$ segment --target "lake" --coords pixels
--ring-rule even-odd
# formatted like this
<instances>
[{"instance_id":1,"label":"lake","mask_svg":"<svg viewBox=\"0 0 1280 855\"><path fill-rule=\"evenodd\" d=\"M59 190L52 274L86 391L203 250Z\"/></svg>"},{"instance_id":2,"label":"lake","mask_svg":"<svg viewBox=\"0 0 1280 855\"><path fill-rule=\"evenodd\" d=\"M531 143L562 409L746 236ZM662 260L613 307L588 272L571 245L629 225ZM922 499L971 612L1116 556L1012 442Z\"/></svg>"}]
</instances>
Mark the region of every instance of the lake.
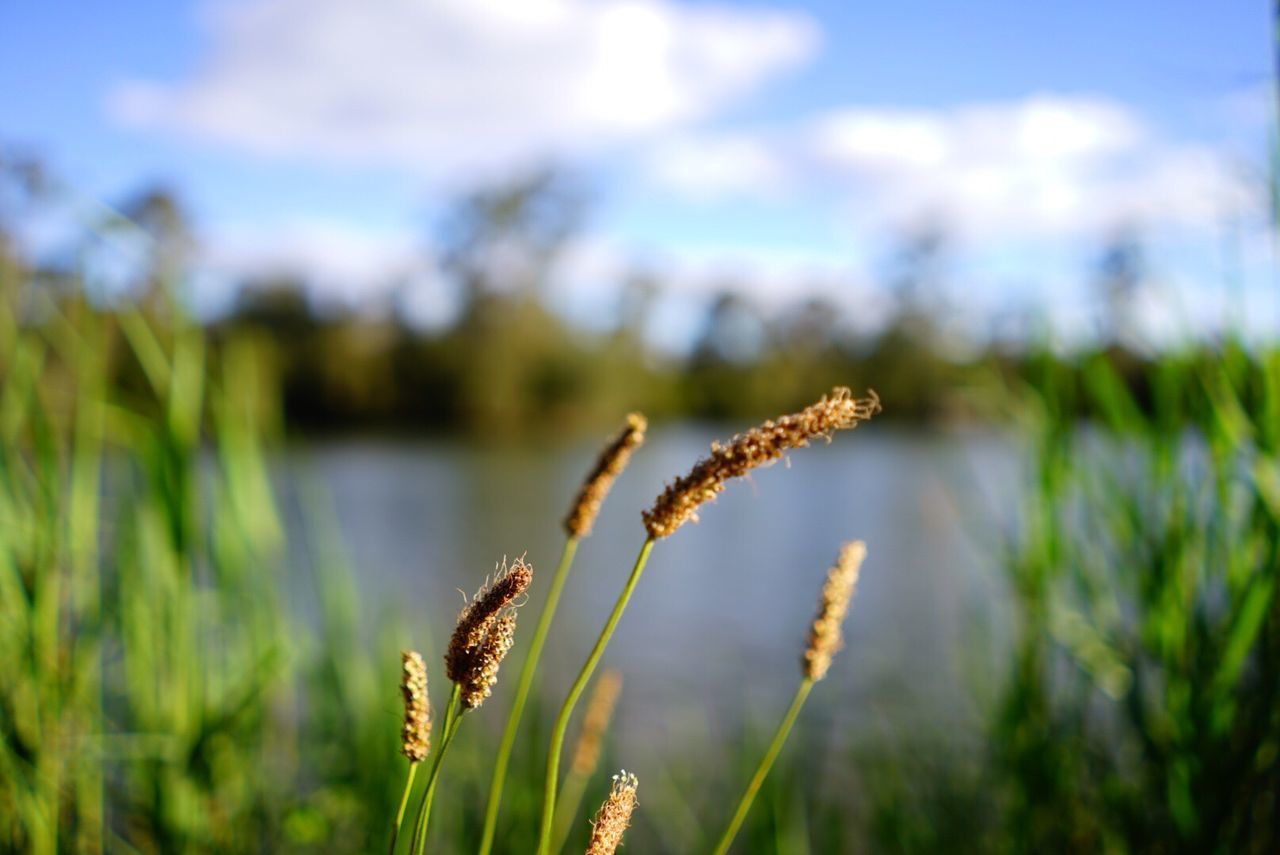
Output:
<instances>
[{"instance_id":1,"label":"lake","mask_svg":"<svg viewBox=\"0 0 1280 855\"><path fill-rule=\"evenodd\" d=\"M846 647L810 701L812 712L843 733L875 733L887 727L950 728L964 722L999 635L998 520L1009 518L1016 459L1009 442L990 433L914 432L871 425L821 442L730 487L691 524L659 543L604 661L625 674L621 723L624 739L646 745L705 730L743 713L770 726L789 699L799 677L799 658L825 573L844 540L864 538L869 551L846 627ZM275 464L292 539L306 541L327 522L304 522L305 497L325 496L349 560L370 619L377 620L391 607L409 623L409 642L438 662L465 591L474 591L501 558L525 554L536 570L534 588L521 628L527 641L564 539L559 524L598 448L597 442L534 448L488 447L453 441L355 439L294 445ZM640 515L668 481L688 470L714 440L734 432L719 424L654 429L607 501L591 537L582 544L543 662L557 702L579 666L621 587L644 536Z\"/></svg>"}]
</instances>

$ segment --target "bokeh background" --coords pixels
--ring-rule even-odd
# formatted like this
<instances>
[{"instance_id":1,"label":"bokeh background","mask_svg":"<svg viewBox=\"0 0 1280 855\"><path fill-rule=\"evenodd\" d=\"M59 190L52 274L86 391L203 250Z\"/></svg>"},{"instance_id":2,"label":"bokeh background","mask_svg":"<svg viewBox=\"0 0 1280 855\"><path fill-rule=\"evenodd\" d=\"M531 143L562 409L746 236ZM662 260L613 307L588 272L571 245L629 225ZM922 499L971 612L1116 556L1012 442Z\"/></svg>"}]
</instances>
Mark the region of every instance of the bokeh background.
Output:
<instances>
[{"instance_id":1,"label":"bokeh background","mask_svg":"<svg viewBox=\"0 0 1280 855\"><path fill-rule=\"evenodd\" d=\"M1276 277L1276 10L1260 2L842 3L539 0L518 4L440 0L234 0L230 2L0 3L0 734L0 846L12 851L365 851L383 847L406 765L397 753L399 649L423 649L437 698L446 696L439 657L462 599L503 559L524 555L547 580L562 547L561 518L602 442L630 410L647 414L651 433L582 548L513 768L498 851L523 852L534 828L548 723L644 540L638 513L716 439L809 403L838 384L878 391L885 411L871 423L734 485L692 525L661 545L606 657L625 685L587 805L597 803L618 765L640 775L640 807L627 843L634 852L701 852L716 838L798 679L798 657L824 572L845 539L865 538L870 550L840 658L813 696L735 851L1273 851L1280 842L1280 301ZM475 847L493 750L509 703L501 684L451 756L433 852ZM585 808L567 846L580 849L588 832Z\"/></svg>"}]
</instances>

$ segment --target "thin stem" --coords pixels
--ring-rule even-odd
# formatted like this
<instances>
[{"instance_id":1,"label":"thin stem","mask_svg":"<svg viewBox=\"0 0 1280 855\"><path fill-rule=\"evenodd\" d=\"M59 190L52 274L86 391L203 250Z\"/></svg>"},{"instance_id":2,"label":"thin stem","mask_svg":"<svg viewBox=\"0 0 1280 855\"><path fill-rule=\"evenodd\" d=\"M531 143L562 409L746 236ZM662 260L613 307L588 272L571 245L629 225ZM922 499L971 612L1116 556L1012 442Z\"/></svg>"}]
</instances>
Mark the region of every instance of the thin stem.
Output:
<instances>
[{"instance_id":1,"label":"thin stem","mask_svg":"<svg viewBox=\"0 0 1280 855\"><path fill-rule=\"evenodd\" d=\"M437 779L444 755L461 718L461 713L458 709L461 690L461 684L454 683L446 709L446 714L441 742L437 749L429 771L427 787L420 802L415 821L411 851L420 854L425 846L426 834L431 803L434 793L434 786Z\"/></svg>"},{"instance_id":2,"label":"thin stem","mask_svg":"<svg viewBox=\"0 0 1280 855\"><path fill-rule=\"evenodd\" d=\"M422 830L416 855L424 855L431 810L435 792L440 777L439 773L445 753L451 744L460 726L463 715L459 712L447 734L441 747L435 770L436 774L429 779L428 786L425 797Z\"/></svg>"},{"instance_id":3,"label":"thin stem","mask_svg":"<svg viewBox=\"0 0 1280 855\"><path fill-rule=\"evenodd\" d=\"M643 543L630 575L601 633L568 694L557 717L548 754L543 806L537 853L541 855L549 855L555 812L556 794L561 753L568 726L573 710L602 655L641 576L655 541L651 536Z\"/></svg>"},{"instance_id":4,"label":"thin stem","mask_svg":"<svg viewBox=\"0 0 1280 855\"><path fill-rule=\"evenodd\" d=\"M714 851L714 855L725 855L737 833L740 829L770 769L777 757L815 681L806 678L802 681L790 706L746 790L729 824Z\"/></svg>"},{"instance_id":5,"label":"thin stem","mask_svg":"<svg viewBox=\"0 0 1280 855\"><path fill-rule=\"evenodd\" d=\"M581 806L587 783L587 776L571 769L557 800L551 855L561 852L572 829L574 820Z\"/></svg>"},{"instance_id":6,"label":"thin stem","mask_svg":"<svg viewBox=\"0 0 1280 855\"><path fill-rule=\"evenodd\" d=\"M528 653L523 665L515 695L498 751L490 788L479 855L488 855L492 849L508 766L525 705L533 684L539 660L576 552L578 538L571 536L566 540L561 557L550 586L546 602L533 635Z\"/></svg>"},{"instance_id":7,"label":"thin stem","mask_svg":"<svg viewBox=\"0 0 1280 855\"><path fill-rule=\"evenodd\" d=\"M390 843L389 855L395 855L398 837L418 766L419 762L410 762L406 781L396 817L393 824L393 832Z\"/></svg>"}]
</instances>

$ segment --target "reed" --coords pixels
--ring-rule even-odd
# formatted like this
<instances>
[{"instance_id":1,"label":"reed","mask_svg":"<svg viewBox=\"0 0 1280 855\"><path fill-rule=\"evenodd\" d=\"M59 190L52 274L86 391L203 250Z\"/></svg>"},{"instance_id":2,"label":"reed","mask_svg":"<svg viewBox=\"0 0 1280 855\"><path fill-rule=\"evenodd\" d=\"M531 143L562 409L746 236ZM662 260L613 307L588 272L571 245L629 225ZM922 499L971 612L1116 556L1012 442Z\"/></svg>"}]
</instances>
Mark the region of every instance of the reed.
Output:
<instances>
[{"instance_id":1,"label":"reed","mask_svg":"<svg viewBox=\"0 0 1280 855\"><path fill-rule=\"evenodd\" d=\"M802 659L802 679L790 705L714 850L714 855L725 855L744 822L757 795L785 742L814 684L825 677L834 655L842 646L842 623L847 613L866 551L863 541L854 541L844 545L835 564L831 568L821 593L817 614L811 625L807 644Z\"/></svg>"},{"instance_id":2,"label":"reed","mask_svg":"<svg viewBox=\"0 0 1280 855\"><path fill-rule=\"evenodd\" d=\"M625 769L613 776L612 788L609 795L595 816L592 833L586 855L613 855L621 843L625 832L629 826L632 814L637 803L636 796L638 781L635 775L627 773Z\"/></svg>"},{"instance_id":3,"label":"reed","mask_svg":"<svg viewBox=\"0 0 1280 855\"><path fill-rule=\"evenodd\" d=\"M805 447L814 439L829 439L836 430L853 428L881 411L878 396L872 391L867 399L855 399L848 388L839 387L802 411L772 420L734 437L726 444L712 443L710 455L694 465L689 473L668 485L642 517L648 535L619 596L561 708L554 725L547 760L538 849L538 855L549 855L556 807L560 760L567 728L574 708L599 662L642 575L655 542L670 536L688 521L696 521L698 508L724 490L728 481L780 460L789 450Z\"/></svg>"},{"instance_id":4,"label":"reed","mask_svg":"<svg viewBox=\"0 0 1280 855\"><path fill-rule=\"evenodd\" d=\"M508 768L526 703L534 683L540 658L574 559L579 541L589 535L603 503L615 480L624 470L633 452L643 444L648 423L641 414L631 413L623 427L602 450L583 483L563 523L566 539L562 554L548 590L548 594L519 677L510 712L500 741L490 784L479 854L488 855L493 846Z\"/></svg>"}]
</instances>

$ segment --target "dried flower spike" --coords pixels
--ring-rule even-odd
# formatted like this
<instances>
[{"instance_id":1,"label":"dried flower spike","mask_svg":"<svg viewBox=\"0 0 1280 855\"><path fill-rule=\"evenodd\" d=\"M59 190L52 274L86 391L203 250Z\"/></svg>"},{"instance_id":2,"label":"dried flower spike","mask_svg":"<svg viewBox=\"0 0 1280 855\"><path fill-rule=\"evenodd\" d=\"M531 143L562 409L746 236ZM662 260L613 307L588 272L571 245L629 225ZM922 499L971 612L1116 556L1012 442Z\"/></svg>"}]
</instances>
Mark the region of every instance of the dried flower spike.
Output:
<instances>
[{"instance_id":1,"label":"dried flower spike","mask_svg":"<svg viewBox=\"0 0 1280 855\"><path fill-rule=\"evenodd\" d=\"M586 855L613 855L619 845L628 826L636 803L636 793L638 782L635 775L622 771L614 776L610 795L601 807L592 823L593 829Z\"/></svg>"},{"instance_id":2,"label":"dried flower spike","mask_svg":"<svg viewBox=\"0 0 1280 855\"><path fill-rule=\"evenodd\" d=\"M562 524L569 537L583 538L589 535L598 512L614 481L626 466L633 451L644 442L647 423L644 417L636 412L627 416L627 423L602 451L594 466L583 483L570 512Z\"/></svg>"},{"instance_id":3,"label":"dried flower spike","mask_svg":"<svg viewBox=\"0 0 1280 855\"><path fill-rule=\"evenodd\" d=\"M589 776L596 770L604 737L609 725L622 685L622 677L616 670L608 669L602 673L591 695L571 764L572 775Z\"/></svg>"},{"instance_id":4,"label":"dried flower spike","mask_svg":"<svg viewBox=\"0 0 1280 855\"><path fill-rule=\"evenodd\" d=\"M421 762L429 753L432 723L430 717L426 667L422 656L415 651L402 651L402 679L401 688L405 705L404 722L402 732L402 751L412 763Z\"/></svg>"},{"instance_id":5,"label":"dried flower spike","mask_svg":"<svg viewBox=\"0 0 1280 855\"><path fill-rule=\"evenodd\" d=\"M804 676L811 681L820 680L826 675L835 653L842 648L842 622L847 613L866 551L864 541L852 541L843 546L836 563L829 571L828 576L821 593L817 614L810 628L807 646L802 661Z\"/></svg>"},{"instance_id":6,"label":"dried flower spike","mask_svg":"<svg viewBox=\"0 0 1280 855\"><path fill-rule=\"evenodd\" d=\"M490 695L493 687L496 683L498 671L502 661L513 645L516 626L516 609L510 609L492 622L487 634L474 656L470 657L469 666L461 681L462 688L461 695L462 704L467 709L477 709Z\"/></svg>"},{"instance_id":7,"label":"dried flower spike","mask_svg":"<svg viewBox=\"0 0 1280 855\"><path fill-rule=\"evenodd\" d=\"M668 486L643 515L645 525L650 537L655 539L669 536L690 520L697 521L697 508L722 492L728 479L742 476L754 469L774 462L791 449L807 446L816 437L829 438L832 431L854 427L880 411L879 400L873 390L866 399L854 399L848 388L838 387L829 395L797 413L780 417L736 436L726 446L713 442L710 456L699 461L689 473Z\"/></svg>"},{"instance_id":8,"label":"dried flower spike","mask_svg":"<svg viewBox=\"0 0 1280 855\"><path fill-rule=\"evenodd\" d=\"M493 581L480 589L470 603L462 609L445 656L446 674L453 683L462 683L473 667L472 658L477 654L492 624L500 611L509 606L527 590L532 581L533 569L522 557L516 559L508 570L504 563Z\"/></svg>"}]
</instances>

